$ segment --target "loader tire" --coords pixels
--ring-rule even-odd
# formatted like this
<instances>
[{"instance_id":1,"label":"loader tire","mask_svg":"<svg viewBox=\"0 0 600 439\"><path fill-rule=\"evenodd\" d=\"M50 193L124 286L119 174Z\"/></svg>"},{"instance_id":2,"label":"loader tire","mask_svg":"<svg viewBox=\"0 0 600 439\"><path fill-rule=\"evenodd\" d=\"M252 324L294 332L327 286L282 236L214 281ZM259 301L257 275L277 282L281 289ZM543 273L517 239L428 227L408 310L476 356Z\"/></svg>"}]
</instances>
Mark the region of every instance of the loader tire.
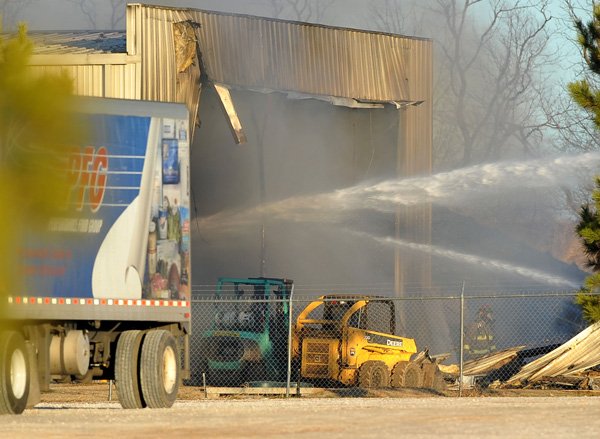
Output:
<instances>
[{"instance_id":1,"label":"loader tire","mask_svg":"<svg viewBox=\"0 0 600 439\"><path fill-rule=\"evenodd\" d=\"M432 387L434 390L438 391L442 391L447 390L446 380L445 382L444 376L441 371L438 370L434 376Z\"/></svg>"},{"instance_id":2,"label":"loader tire","mask_svg":"<svg viewBox=\"0 0 600 439\"><path fill-rule=\"evenodd\" d=\"M123 408L128 409L134 409L145 408L146 404L143 399L142 394L139 370L140 352L140 348L143 336L142 332L138 330L130 330L122 333L117 340L117 345L115 357L115 381L119 400Z\"/></svg>"},{"instance_id":3,"label":"loader tire","mask_svg":"<svg viewBox=\"0 0 600 439\"><path fill-rule=\"evenodd\" d=\"M142 345L140 361L140 379L143 398L149 408L168 408L172 406L176 399L179 388L180 378L180 354L174 337L170 332L163 330L151 330L145 335Z\"/></svg>"},{"instance_id":4,"label":"loader tire","mask_svg":"<svg viewBox=\"0 0 600 439\"><path fill-rule=\"evenodd\" d=\"M418 364L406 361L402 361L395 364L392 371L391 382L392 387L398 388L403 387L419 388L423 386L423 374L421 369Z\"/></svg>"},{"instance_id":5,"label":"loader tire","mask_svg":"<svg viewBox=\"0 0 600 439\"><path fill-rule=\"evenodd\" d=\"M367 361L361 365L358 371L358 385L360 388L373 389L389 387L390 383L390 373L386 364L382 361Z\"/></svg>"},{"instance_id":6,"label":"loader tire","mask_svg":"<svg viewBox=\"0 0 600 439\"><path fill-rule=\"evenodd\" d=\"M29 357L25 340L21 332L10 330L0 332L0 414L20 414L25 410L30 390L32 365Z\"/></svg>"},{"instance_id":7,"label":"loader tire","mask_svg":"<svg viewBox=\"0 0 600 439\"><path fill-rule=\"evenodd\" d=\"M423 382L422 387L429 388L436 390L445 390L445 383L442 372L439 369L438 365L434 363L425 363L421 365L423 373L424 378Z\"/></svg>"}]
</instances>

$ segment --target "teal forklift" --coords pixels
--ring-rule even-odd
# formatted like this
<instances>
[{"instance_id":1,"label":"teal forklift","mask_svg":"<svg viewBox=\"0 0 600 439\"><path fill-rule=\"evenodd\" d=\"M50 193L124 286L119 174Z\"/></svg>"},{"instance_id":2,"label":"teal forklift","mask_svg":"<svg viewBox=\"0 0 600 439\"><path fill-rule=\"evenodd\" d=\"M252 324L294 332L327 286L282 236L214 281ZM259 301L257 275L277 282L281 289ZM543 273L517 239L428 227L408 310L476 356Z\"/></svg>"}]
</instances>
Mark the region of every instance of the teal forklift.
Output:
<instances>
[{"instance_id":1,"label":"teal forklift","mask_svg":"<svg viewBox=\"0 0 600 439\"><path fill-rule=\"evenodd\" d=\"M286 379L288 347L287 339L289 330L289 301L294 281L287 279L260 277L254 278L222 278L218 279L212 322L209 329L203 331L200 343L201 360L197 374L203 374L207 385L227 387L235 387L252 383L271 381L282 381Z\"/></svg>"}]
</instances>

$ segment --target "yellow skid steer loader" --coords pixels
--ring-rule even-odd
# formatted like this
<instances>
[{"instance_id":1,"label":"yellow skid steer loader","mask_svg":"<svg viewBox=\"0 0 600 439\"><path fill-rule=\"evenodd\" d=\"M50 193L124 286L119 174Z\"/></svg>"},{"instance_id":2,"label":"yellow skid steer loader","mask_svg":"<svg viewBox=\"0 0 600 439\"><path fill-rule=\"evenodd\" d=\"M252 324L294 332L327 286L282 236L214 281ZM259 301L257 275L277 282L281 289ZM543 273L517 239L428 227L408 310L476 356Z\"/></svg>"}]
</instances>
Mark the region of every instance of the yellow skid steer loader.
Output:
<instances>
[{"instance_id":1,"label":"yellow skid steer loader","mask_svg":"<svg viewBox=\"0 0 600 439\"><path fill-rule=\"evenodd\" d=\"M424 351L417 354L417 349L414 339L395 335L395 304L389 298L357 295L325 295L311 303L299 314L294 327L293 336L293 351L295 362L299 365L301 378L307 380L334 383L365 388L408 387L444 389L445 383L437 362Z\"/></svg>"}]
</instances>

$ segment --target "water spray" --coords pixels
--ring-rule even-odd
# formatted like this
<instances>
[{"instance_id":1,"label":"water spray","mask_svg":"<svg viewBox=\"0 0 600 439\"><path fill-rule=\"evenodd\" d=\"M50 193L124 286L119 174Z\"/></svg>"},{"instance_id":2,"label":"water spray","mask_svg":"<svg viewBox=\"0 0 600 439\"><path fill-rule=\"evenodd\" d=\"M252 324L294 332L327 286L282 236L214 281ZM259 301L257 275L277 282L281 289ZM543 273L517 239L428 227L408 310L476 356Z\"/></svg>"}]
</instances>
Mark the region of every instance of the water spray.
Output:
<instances>
[{"instance_id":1,"label":"water spray","mask_svg":"<svg viewBox=\"0 0 600 439\"><path fill-rule=\"evenodd\" d=\"M479 165L422 177L392 179L372 184L362 184L328 193L298 196L240 211L223 212L200 220L201 226L206 230L230 231L242 228L246 225L259 222L261 217L287 221L337 224L343 222L348 216L347 212L365 209L382 212L395 213L399 206L414 206L432 203L448 207L452 207L469 200L488 197L504 192L559 187L573 188L578 186L587 173L592 174L600 165L600 152L591 152L577 155L568 155L517 162L503 162Z\"/></svg>"},{"instance_id":2,"label":"water spray","mask_svg":"<svg viewBox=\"0 0 600 439\"><path fill-rule=\"evenodd\" d=\"M517 274L543 283L560 287L566 287L576 289L581 286L563 277L557 276L541 271L514 265L507 262L481 257L474 255L462 253L427 244L416 243L389 237L377 237L358 232L359 235L368 237L386 245L401 247L426 253L485 268Z\"/></svg>"}]
</instances>

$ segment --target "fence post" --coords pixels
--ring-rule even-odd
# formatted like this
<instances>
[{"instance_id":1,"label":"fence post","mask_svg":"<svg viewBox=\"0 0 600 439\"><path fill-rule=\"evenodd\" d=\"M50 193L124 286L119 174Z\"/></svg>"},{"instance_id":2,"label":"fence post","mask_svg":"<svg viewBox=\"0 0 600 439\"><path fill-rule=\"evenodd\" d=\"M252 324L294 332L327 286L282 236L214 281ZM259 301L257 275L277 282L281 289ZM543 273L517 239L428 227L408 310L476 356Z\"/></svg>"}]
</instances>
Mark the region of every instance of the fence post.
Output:
<instances>
[{"instance_id":1,"label":"fence post","mask_svg":"<svg viewBox=\"0 0 600 439\"><path fill-rule=\"evenodd\" d=\"M293 303L294 285L292 284L289 300L288 313L288 346L287 369L286 396L288 399L290 395L291 377L292 348L292 328L293 316L292 318L293 310Z\"/></svg>"},{"instance_id":2,"label":"fence post","mask_svg":"<svg viewBox=\"0 0 600 439\"><path fill-rule=\"evenodd\" d=\"M460 299L460 358L459 365L460 363L459 386L459 397L463 396L462 395L463 383L463 373L464 351L464 301L465 281L463 280Z\"/></svg>"}]
</instances>

